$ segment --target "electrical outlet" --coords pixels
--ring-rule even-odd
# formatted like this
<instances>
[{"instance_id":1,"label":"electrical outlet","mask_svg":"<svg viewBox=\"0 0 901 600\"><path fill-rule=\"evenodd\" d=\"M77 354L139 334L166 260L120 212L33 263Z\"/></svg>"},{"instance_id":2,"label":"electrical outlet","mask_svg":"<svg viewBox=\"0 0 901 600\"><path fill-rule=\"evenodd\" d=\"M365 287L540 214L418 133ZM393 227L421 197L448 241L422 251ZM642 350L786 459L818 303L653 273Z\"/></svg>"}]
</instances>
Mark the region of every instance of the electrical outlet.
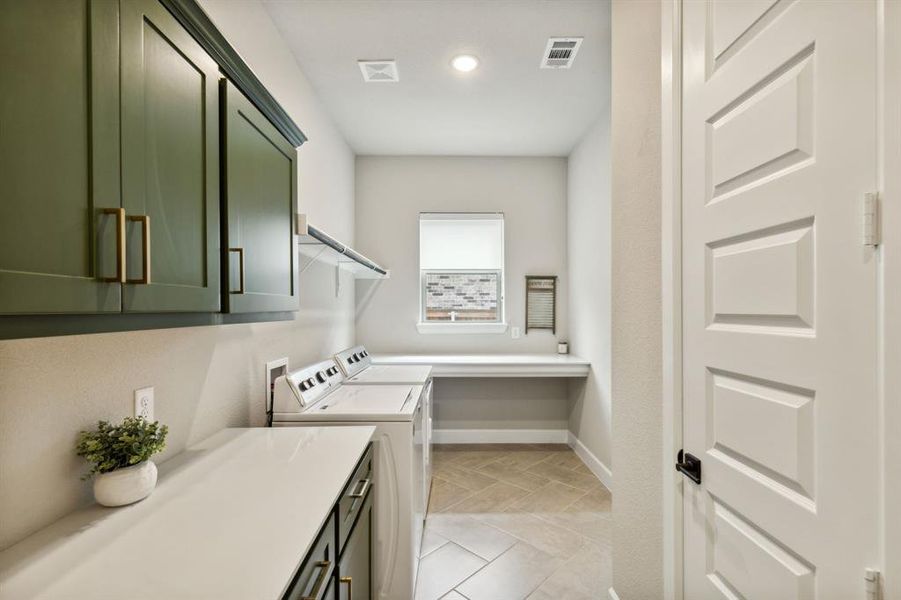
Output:
<instances>
[{"instance_id":1,"label":"electrical outlet","mask_svg":"<svg viewBox=\"0 0 901 600\"><path fill-rule=\"evenodd\" d=\"M511 328L511 333L512 339L519 339L521 331L520 327L514 326L512 327Z\"/></svg>"},{"instance_id":2,"label":"electrical outlet","mask_svg":"<svg viewBox=\"0 0 901 600\"><path fill-rule=\"evenodd\" d=\"M154 387L147 387L135 390L134 395L134 417L142 417L149 422L154 422Z\"/></svg>"}]
</instances>

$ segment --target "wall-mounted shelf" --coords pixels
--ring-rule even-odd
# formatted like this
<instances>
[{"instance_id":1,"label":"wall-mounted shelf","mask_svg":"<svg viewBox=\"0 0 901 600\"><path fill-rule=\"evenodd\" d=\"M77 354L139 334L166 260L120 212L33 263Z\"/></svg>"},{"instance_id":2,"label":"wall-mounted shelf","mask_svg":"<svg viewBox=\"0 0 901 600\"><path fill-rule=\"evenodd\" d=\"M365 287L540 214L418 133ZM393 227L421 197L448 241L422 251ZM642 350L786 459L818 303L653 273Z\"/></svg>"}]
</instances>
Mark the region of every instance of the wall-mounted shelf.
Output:
<instances>
[{"instance_id":1,"label":"wall-mounted shelf","mask_svg":"<svg viewBox=\"0 0 901 600\"><path fill-rule=\"evenodd\" d=\"M352 273L357 279L382 279L390 277L390 271L379 265L370 259L308 223L305 214L297 214L298 245L299 253L309 260L300 267L301 273L316 260L329 264L333 264Z\"/></svg>"}]
</instances>

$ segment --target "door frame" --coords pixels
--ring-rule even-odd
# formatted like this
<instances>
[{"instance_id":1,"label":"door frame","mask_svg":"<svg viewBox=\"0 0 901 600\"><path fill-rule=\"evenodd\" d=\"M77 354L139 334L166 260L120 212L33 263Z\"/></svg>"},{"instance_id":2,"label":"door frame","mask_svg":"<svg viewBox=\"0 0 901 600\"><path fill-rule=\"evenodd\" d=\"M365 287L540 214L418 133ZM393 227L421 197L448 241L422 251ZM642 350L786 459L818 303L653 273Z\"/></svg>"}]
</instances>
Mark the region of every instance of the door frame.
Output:
<instances>
[{"instance_id":1,"label":"door frame","mask_svg":"<svg viewBox=\"0 0 901 600\"><path fill-rule=\"evenodd\" d=\"M882 597L886 600L901 600L901 580L886 579L887 573L901 573L901 510L893 507L901 506L901 394L901 370L885 367L901 363L901 311L890 309L901 305L901 164L901 4L886 0L875 0L877 7L877 183L880 196L881 242L876 253L878 264L878 395L882 416L880 435L882 442L882 490L876 490L880 497L883 538L878 540L881 564L873 566L881 570ZM663 0L661 10L661 142L662 276L661 280L663 361L662 432L664 595L665 600L683 600L683 520L682 481L674 469L675 457L682 444L682 335L681 194L682 6L683 0Z\"/></svg>"},{"instance_id":2,"label":"door frame","mask_svg":"<svg viewBox=\"0 0 901 600\"><path fill-rule=\"evenodd\" d=\"M681 127L682 89L681 41L682 0L663 0L661 8L661 222L661 278L663 377L662 395L663 553L664 599L669 600L683 600L683 520L682 479L675 470L676 455L682 444L682 267L681 250L682 238L681 217L682 199L681 195L682 135Z\"/></svg>"},{"instance_id":3,"label":"door frame","mask_svg":"<svg viewBox=\"0 0 901 600\"><path fill-rule=\"evenodd\" d=\"M881 514L883 536L880 543L883 596L884 600L901 600L901 580L886 578L889 573L901 574L901 511L896 507L901 506L901 396L901 371L885 367L901 363L901 316L897 308L901 303L901 177L899 170L901 166L901 6L889 0L877 0L877 172L880 203L882 240L876 255L878 270L878 322L880 337L878 341L878 391L882 414L881 432L883 486L881 492Z\"/></svg>"}]
</instances>

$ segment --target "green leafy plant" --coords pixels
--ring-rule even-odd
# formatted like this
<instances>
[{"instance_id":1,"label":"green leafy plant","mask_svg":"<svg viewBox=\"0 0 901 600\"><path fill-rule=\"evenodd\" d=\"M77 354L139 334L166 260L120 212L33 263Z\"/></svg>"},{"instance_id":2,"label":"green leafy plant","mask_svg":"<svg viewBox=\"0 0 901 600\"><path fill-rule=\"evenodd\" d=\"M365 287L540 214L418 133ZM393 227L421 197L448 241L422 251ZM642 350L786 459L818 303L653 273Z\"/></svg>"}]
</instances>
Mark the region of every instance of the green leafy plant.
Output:
<instances>
[{"instance_id":1,"label":"green leafy plant","mask_svg":"<svg viewBox=\"0 0 901 600\"><path fill-rule=\"evenodd\" d=\"M112 425L106 421L99 421L95 431L80 431L76 447L77 455L85 458L91 465L91 471L83 477L87 479L98 473L103 473L138 464L149 459L154 454L164 449L168 428L157 421L149 422L142 417L128 417L119 425Z\"/></svg>"}]
</instances>

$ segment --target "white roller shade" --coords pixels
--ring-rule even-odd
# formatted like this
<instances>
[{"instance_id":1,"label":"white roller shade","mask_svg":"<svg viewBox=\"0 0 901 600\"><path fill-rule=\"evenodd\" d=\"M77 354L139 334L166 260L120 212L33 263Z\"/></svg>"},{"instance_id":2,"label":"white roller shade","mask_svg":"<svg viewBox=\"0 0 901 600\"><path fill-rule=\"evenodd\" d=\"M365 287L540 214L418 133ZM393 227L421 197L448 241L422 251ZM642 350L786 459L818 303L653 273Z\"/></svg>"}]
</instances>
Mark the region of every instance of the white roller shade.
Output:
<instances>
[{"instance_id":1,"label":"white roller shade","mask_svg":"<svg viewBox=\"0 0 901 600\"><path fill-rule=\"evenodd\" d=\"M421 213L420 218L420 270L502 270L504 262L504 221L503 214L497 213Z\"/></svg>"}]
</instances>

